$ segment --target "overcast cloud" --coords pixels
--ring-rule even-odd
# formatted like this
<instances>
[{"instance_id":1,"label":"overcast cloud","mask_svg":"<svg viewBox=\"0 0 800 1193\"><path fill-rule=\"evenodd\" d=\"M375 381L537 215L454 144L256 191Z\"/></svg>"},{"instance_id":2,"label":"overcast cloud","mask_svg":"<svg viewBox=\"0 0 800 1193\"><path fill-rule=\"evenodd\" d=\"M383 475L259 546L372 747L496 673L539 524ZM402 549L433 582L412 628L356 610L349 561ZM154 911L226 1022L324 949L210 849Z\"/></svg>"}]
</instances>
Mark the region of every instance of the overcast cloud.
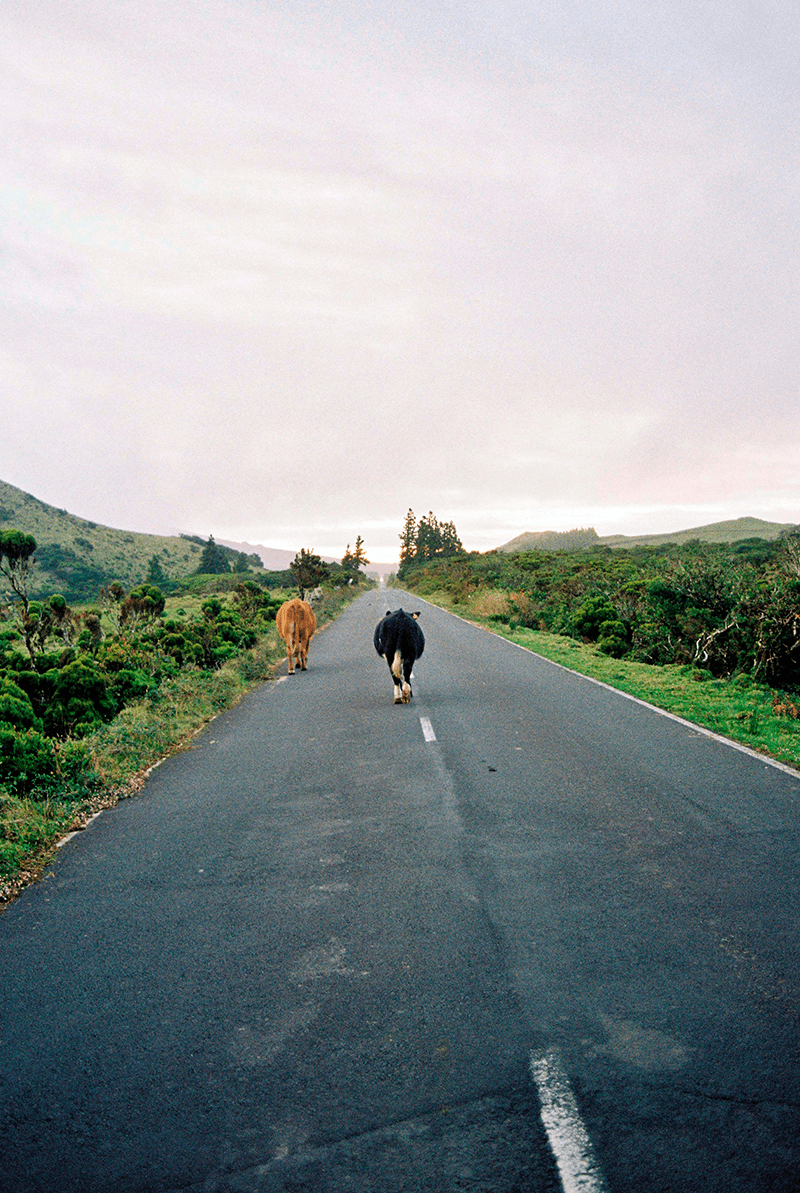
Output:
<instances>
[{"instance_id":1,"label":"overcast cloud","mask_svg":"<svg viewBox=\"0 0 800 1193\"><path fill-rule=\"evenodd\" d=\"M435 6L404 0L396 4L198 0L7 0L0 11L3 247L0 355L3 413L0 477L49 502L104 524L159 533L185 531L339 556L360 532L372 559L392 559L407 508L454 521L467 548L485 550L521 532L594 525L600 534L667 531L745 514L800 523L798 240L800 16L791 0L725 2L455 0Z\"/></svg>"}]
</instances>

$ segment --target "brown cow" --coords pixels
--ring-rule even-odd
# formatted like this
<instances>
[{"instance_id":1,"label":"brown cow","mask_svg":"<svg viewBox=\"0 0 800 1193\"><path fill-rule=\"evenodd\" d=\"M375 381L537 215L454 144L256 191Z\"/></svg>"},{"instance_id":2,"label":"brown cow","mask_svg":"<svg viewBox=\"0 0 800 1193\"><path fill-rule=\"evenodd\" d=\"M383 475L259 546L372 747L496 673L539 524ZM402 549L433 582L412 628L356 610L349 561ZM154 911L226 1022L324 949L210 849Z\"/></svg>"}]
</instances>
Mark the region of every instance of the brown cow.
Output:
<instances>
[{"instance_id":1,"label":"brown cow","mask_svg":"<svg viewBox=\"0 0 800 1193\"><path fill-rule=\"evenodd\" d=\"M286 644L289 675L294 673L294 661L296 658L301 671L307 670L307 659L309 644L316 629L316 618L310 605L298 597L283 603L276 614L276 629Z\"/></svg>"}]
</instances>

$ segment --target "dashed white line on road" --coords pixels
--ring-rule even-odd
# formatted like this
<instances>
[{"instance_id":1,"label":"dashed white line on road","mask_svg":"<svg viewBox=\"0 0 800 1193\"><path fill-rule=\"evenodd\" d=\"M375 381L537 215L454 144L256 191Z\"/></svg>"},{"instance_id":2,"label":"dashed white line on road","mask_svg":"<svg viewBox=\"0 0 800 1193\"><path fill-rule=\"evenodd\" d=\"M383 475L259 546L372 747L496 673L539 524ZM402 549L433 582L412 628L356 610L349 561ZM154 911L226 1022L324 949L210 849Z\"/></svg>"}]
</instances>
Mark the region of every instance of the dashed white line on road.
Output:
<instances>
[{"instance_id":1,"label":"dashed white line on road","mask_svg":"<svg viewBox=\"0 0 800 1193\"><path fill-rule=\"evenodd\" d=\"M553 1050L530 1053L530 1069L539 1093L542 1119L555 1160L564 1193L609 1193L595 1156L591 1141L583 1121L565 1069L557 1052Z\"/></svg>"},{"instance_id":2,"label":"dashed white line on road","mask_svg":"<svg viewBox=\"0 0 800 1193\"><path fill-rule=\"evenodd\" d=\"M429 718L420 716L420 722L424 738L426 742L437 741L436 736Z\"/></svg>"}]
</instances>

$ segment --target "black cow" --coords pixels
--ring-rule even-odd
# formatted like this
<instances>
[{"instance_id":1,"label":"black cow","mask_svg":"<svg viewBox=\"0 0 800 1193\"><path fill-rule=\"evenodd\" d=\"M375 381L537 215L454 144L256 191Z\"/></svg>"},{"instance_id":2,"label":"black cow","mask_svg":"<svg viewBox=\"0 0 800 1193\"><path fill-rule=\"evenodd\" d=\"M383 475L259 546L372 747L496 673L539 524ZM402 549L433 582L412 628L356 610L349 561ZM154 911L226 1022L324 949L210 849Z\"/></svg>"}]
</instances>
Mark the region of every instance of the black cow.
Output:
<instances>
[{"instance_id":1,"label":"black cow","mask_svg":"<svg viewBox=\"0 0 800 1193\"><path fill-rule=\"evenodd\" d=\"M412 695L410 681L415 660L423 654L425 641L423 633L417 622L419 611L409 615L402 608L394 612L389 611L376 627L374 635L374 643L377 653L386 658L394 681L394 704L408 703Z\"/></svg>"}]
</instances>

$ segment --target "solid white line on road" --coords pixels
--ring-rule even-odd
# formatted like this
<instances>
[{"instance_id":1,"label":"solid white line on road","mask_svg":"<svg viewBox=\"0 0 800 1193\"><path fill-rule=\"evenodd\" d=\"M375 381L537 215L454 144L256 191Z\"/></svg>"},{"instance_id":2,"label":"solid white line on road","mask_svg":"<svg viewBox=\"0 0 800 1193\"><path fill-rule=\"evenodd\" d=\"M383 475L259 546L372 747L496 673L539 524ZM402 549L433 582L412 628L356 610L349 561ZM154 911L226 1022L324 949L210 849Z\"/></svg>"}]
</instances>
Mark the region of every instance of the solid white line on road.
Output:
<instances>
[{"instance_id":1,"label":"solid white line on road","mask_svg":"<svg viewBox=\"0 0 800 1193\"><path fill-rule=\"evenodd\" d=\"M771 758L732 739L716 733L703 726L660 708L619 688L565 666L537 653L532 649L505 637L486 627L478 624L422 598L415 598L473 627L506 642L517 649L528 653L550 665L605 689L664 717L672 720L702 735L732 748L760 762L766 767L773 767L798 779L798 768Z\"/></svg>"},{"instance_id":2,"label":"solid white line on road","mask_svg":"<svg viewBox=\"0 0 800 1193\"><path fill-rule=\"evenodd\" d=\"M424 739L428 742L437 740L429 718L420 716L420 721Z\"/></svg>"},{"instance_id":3,"label":"solid white line on road","mask_svg":"<svg viewBox=\"0 0 800 1193\"><path fill-rule=\"evenodd\" d=\"M607 1193L607 1187L594 1154L592 1144L583 1121L565 1069L557 1052L549 1050L544 1052L530 1052L530 1069L538 1090L541 1106L541 1116L556 1162L564 1193Z\"/></svg>"}]
</instances>

